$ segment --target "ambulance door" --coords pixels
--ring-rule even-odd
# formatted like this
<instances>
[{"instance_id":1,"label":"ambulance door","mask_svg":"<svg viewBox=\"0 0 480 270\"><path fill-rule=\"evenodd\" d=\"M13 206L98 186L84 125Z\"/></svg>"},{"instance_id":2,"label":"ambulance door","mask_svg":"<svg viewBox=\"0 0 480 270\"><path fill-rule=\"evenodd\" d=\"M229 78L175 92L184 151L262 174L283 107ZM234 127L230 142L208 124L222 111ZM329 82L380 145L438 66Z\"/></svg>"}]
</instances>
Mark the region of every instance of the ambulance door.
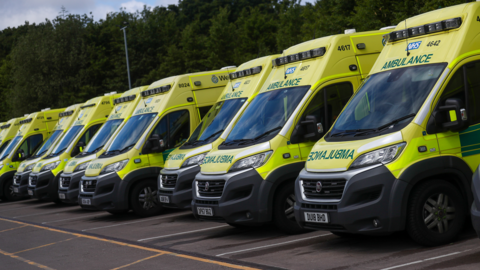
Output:
<instances>
[{"instance_id":1,"label":"ambulance door","mask_svg":"<svg viewBox=\"0 0 480 270\"><path fill-rule=\"evenodd\" d=\"M41 134L36 134L31 136L30 136L22 142L22 143L15 154L13 155L12 162L20 162L33 155L38 148L43 142L43 135Z\"/></svg>"},{"instance_id":2,"label":"ambulance door","mask_svg":"<svg viewBox=\"0 0 480 270\"><path fill-rule=\"evenodd\" d=\"M358 85L357 77L350 77L352 78L336 80L329 82L327 86L324 86L314 94L308 105L302 114L299 121L304 121L307 115L314 115L317 120L317 124L321 124L321 128L323 128L323 137L335 121L354 92L354 90ZM318 141L306 141L298 144L299 146L302 160L306 160L313 146Z\"/></svg>"}]
</instances>

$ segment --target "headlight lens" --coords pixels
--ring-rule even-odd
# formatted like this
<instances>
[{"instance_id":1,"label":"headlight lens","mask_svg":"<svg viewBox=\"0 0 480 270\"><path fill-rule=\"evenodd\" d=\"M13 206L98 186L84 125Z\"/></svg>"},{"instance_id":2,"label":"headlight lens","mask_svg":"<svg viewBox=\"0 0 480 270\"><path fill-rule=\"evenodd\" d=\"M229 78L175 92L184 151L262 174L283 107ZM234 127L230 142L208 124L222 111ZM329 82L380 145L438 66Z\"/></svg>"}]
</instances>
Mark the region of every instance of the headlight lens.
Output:
<instances>
[{"instance_id":1,"label":"headlight lens","mask_svg":"<svg viewBox=\"0 0 480 270\"><path fill-rule=\"evenodd\" d=\"M358 168L381 163L385 164L390 162L396 159L401 153L404 149L407 143L401 143L399 144L383 148L370 152L363 154L356 158L356 159L349 168Z\"/></svg>"},{"instance_id":2,"label":"headlight lens","mask_svg":"<svg viewBox=\"0 0 480 270\"><path fill-rule=\"evenodd\" d=\"M0 166L0 171L2 169L4 165L2 163Z\"/></svg>"},{"instance_id":3,"label":"headlight lens","mask_svg":"<svg viewBox=\"0 0 480 270\"><path fill-rule=\"evenodd\" d=\"M208 152L206 153L200 154L189 158L182 164L181 168L187 167L195 165L201 165L201 161L202 163L204 159Z\"/></svg>"},{"instance_id":4,"label":"headlight lens","mask_svg":"<svg viewBox=\"0 0 480 270\"><path fill-rule=\"evenodd\" d=\"M79 164L74 170L74 172L82 171L86 170L86 169L90 162L84 162L86 163Z\"/></svg>"},{"instance_id":5,"label":"headlight lens","mask_svg":"<svg viewBox=\"0 0 480 270\"><path fill-rule=\"evenodd\" d=\"M42 167L41 171L39 172L49 171L55 169L60 163L60 161L56 161L58 162L54 162L46 165Z\"/></svg>"},{"instance_id":6,"label":"headlight lens","mask_svg":"<svg viewBox=\"0 0 480 270\"><path fill-rule=\"evenodd\" d=\"M28 165L24 170L24 172L27 172L32 170L36 164L37 163L35 163Z\"/></svg>"},{"instance_id":7,"label":"headlight lens","mask_svg":"<svg viewBox=\"0 0 480 270\"><path fill-rule=\"evenodd\" d=\"M109 165L104 168L100 173L100 174L104 174L112 172L116 172L122 170L128 162L129 161L127 158L126 160L120 161Z\"/></svg>"},{"instance_id":8,"label":"headlight lens","mask_svg":"<svg viewBox=\"0 0 480 270\"><path fill-rule=\"evenodd\" d=\"M241 159L235 162L233 166L231 167L229 171L236 171L248 168L255 168L259 167L263 165L267 162L273 151L270 151L258 154Z\"/></svg>"}]
</instances>

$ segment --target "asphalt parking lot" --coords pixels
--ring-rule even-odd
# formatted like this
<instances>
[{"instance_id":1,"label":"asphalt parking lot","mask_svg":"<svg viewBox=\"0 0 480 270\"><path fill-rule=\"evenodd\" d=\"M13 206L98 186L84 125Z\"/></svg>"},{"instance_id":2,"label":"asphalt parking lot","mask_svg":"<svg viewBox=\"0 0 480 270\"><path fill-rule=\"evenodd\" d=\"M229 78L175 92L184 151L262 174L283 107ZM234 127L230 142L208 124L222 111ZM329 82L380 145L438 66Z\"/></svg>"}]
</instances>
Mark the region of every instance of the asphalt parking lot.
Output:
<instances>
[{"instance_id":1,"label":"asphalt parking lot","mask_svg":"<svg viewBox=\"0 0 480 270\"><path fill-rule=\"evenodd\" d=\"M471 226L466 227L459 240L449 245L432 248L425 248L414 243L403 233L380 237L363 237L341 238L326 232L317 231L298 235L286 235L270 225L252 229L239 229L220 223L196 221L189 211L166 210L162 215L141 219L130 213L117 216L104 212L86 211L77 206L59 205L31 200L15 202L0 202L0 269L145 269L149 268L164 269L480 269L480 242Z\"/></svg>"}]
</instances>

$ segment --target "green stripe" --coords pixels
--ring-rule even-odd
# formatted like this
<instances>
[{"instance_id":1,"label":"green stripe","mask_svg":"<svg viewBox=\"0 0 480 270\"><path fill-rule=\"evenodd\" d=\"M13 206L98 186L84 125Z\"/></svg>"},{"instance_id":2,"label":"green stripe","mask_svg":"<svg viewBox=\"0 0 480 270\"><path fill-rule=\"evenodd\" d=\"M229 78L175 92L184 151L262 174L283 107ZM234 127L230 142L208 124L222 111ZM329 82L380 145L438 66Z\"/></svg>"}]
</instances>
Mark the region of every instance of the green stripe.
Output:
<instances>
[{"instance_id":1,"label":"green stripe","mask_svg":"<svg viewBox=\"0 0 480 270\"><path fill-rule=\"evenodd\" d=\"M475 155L480 153L480 124L476 124L478 125L471 126L467 129L459 133L460 140L461 146L462 156L466 157L467 156Z\"/></svg>"}]
</instances>

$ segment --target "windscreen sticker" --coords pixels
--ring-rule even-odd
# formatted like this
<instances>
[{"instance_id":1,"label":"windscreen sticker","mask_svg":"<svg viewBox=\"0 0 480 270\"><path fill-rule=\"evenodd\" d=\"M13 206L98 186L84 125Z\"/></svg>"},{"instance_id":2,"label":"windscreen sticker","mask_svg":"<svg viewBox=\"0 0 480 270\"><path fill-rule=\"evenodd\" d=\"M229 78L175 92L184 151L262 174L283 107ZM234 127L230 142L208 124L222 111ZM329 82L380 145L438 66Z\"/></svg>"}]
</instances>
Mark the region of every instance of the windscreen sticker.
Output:
<instances>
[{"instance_id":1,"label":"windscreen sticker","mask_svg":"<svg viewBox=\"0 0 480 270\"><path fill-rule=\"evenodd\" d=\"M355 150L341 149L339 150L331 150L329 154L327 149L327 151L312 151L309 155L307 161L319 160L324 159L353 159L354 153Z\"/></svg>"},{"instance_id":2,"label":"windscreen sticker","mask_svg":"<svg viewBox=\"0 0 480 270\"><path fill-rule=\"evenodd\" d=\"M423 42L421 41L417 41L419 42L413 42L409 43L406 49L406 51L414 50L419 48L421 43Z\"/></svg>"},{"instance_id":3,"label":"windscreen sticker","mask_svg":"<svg viewBox=\"0 0 480 270\"><path fill-rule=\"evenodd\" d=\"M270 84L266 90L272 90L284 87L291 86L298 86L302 78L295 78L297 79L286 80L282 80L284 81L277 82Z\"/></svg>"},{"instance_id":4,"label":"windscreen sticker","mask_svg":"<svg viewBox=\"0 0 480 270\"><path fill-rule=\"evenodd\" d=\"M234 156L232 155L220 155L218 156L208 156L204 158L203 164L214 163L231 163L233 160Z\"/></svg>"},{"instance_id":5,"label":"windscreen sticker","mask_svg":"<svg viewBox=\"0 0 480 270\"><path fill-rule=\"evenodd\" d=\"M285 73L286 75L291 74L293 74L295 72L296 68L297 67L291 67L287 69Z\"/></svg>"},{"instance_id":6,"label":"windscreen sticker","mask_svg":"<svg viewBox=\"0 0 480 270\"><path fill-rule=\"evenodd\" d=\"M152 100L152 98L148 98L145 102L147 104L149 104Z\"/></svg>"},{"instance_id":7,"label":"windscreen sticker","mask_svg":"<svg viewBox=\"0 0 480 270\"><path fill-rule=\"evenodd\" d=\"M416 64L427 63L429 63L429 61L433 55L434 54L423 54L425 55L414 56L410 57L408 61L407 62L407 57L385 62L381 70L398 67Z\"/></svg>"},{"instance_id":8,"label":"windscreen sticker","mask_svg":"<svg viewBox=\"0 0 480 270\"><path fill-rule=\"evenodd\" d=\"M234 88L238 88L240 86L241 82L239 82L235 83L236 84L232 87Z\"/></svg>"}]
</instances>

